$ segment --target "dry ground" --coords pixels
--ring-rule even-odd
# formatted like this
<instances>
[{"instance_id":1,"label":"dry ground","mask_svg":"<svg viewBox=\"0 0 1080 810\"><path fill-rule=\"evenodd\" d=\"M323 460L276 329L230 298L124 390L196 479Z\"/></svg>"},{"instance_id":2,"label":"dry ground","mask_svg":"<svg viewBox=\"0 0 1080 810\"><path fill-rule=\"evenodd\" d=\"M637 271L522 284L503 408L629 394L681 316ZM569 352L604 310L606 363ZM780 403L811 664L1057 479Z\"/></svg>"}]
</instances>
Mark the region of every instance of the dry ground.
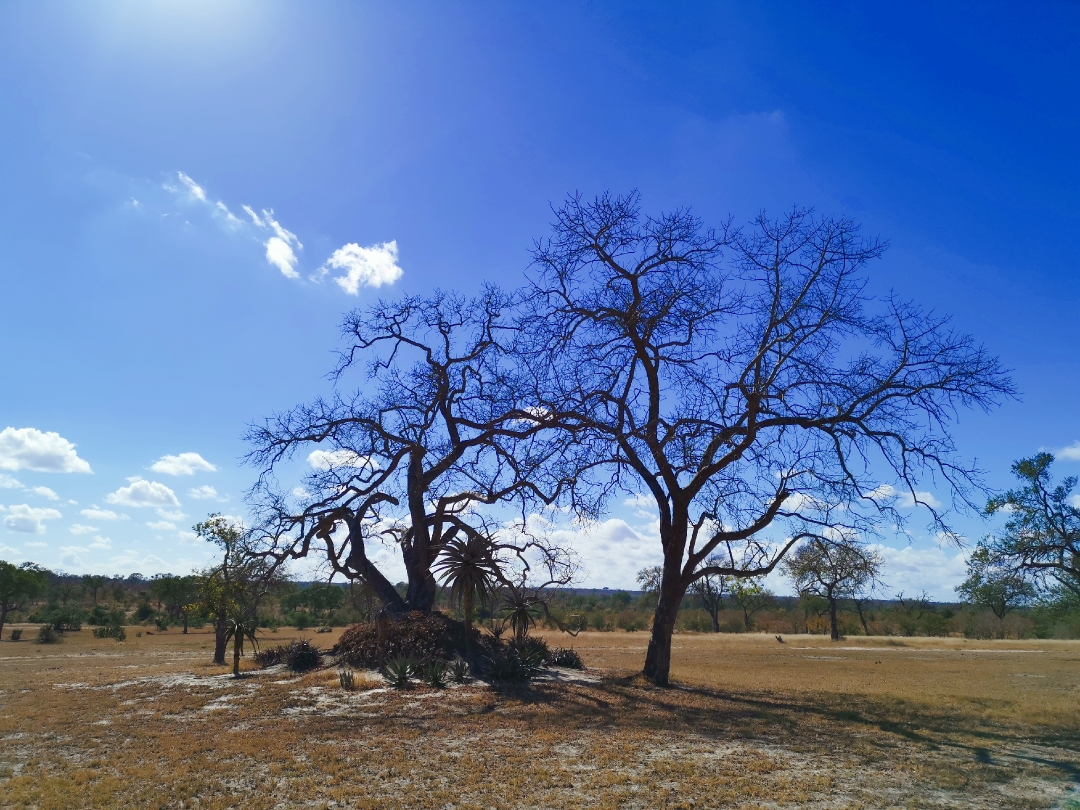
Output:
<instances>
[{"instance_id":1,"label":"dry ground","mask_svg":"<svg viewBox=\"0 0 1080 810\"><path fill-rule=\"evenodd\" d=\"M1004 642L853 638L835 645L819 637L802 637L677 635L673 671L676 688L652 689L631 676L642 664L646 634L592 633L549 640L575 646L590 667L585 680L562 677L524 689L496 691L479 683L438 692L424 688L395 693L373 678L361 692L342 692L333 669L297 678L273 668L236 681L208 663L212 638L206 633L135 635L133 627L125 644L93 639L88 630L72 634L60 645L0 642L0 807L332 807L499 808L793 807L826 808L1080 808L1080 683L1080 642ZM329 647L336 635L307 635ZM269 637L276 643L299 635L284 631Z\"/></svg>"}]
</instances>

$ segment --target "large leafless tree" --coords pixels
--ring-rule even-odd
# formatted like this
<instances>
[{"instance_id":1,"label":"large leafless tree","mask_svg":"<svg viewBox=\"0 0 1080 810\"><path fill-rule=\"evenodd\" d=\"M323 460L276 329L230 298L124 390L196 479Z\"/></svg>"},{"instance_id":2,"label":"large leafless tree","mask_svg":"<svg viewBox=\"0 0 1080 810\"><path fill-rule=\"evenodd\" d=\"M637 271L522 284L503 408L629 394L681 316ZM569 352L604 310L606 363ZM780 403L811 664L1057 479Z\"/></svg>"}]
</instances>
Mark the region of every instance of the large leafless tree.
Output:
<instances>
[{"instance_id":1,"label":"large leafless tree","mask_svg":"<svg viewBox=\"0 0 1080 810\"><path fill-rule=\"evenodd\" d=\"M348 314L343 329L347 345L333 376L339 392L277 415L249 429L250 460L261 467L261 477L249 496L256 509L264 554L280 561L320 554L334 573L367 585L390 612L431 609L437 591L431 565L455 537L482 537L494 544L493 554L519 579L532 572L535 584L567 580L571 569L568 556L541 538L509 530L479 508L517 499L519 505L550 502L560 488L557 480L546 490L559 465L543 462L558 454L551 443L559 439L519 406L514 367L505 363L497 342L508 297L491 287L474 300L438 292L429 297L408 296ZM409 581L404 597L371 558L383 542L399 549ZM300 487L282 486L277 472L305 453L310 466ZM342 394L341 389L355 372L367 373L355 394Z\"/></svg>"},{"instance_id":2,"label":"large leafless tree","mask_svg":"<svg viewBox=\"0 0 1080 810\"><path fill-rule=\"evenodd\" d=\"M664 563L644 674L658 685L668 682L672 633L681 600L694 581L708 575L751 577L766 574L802 539L871 532L880 521L903 522L895 502L900 494L922 504L942 527L945 514L915 488L928 476L967 505L977 471L957 458L949 428L958 407L988 407L1013 390L998 361L947 322L897 298L871 299L862 274L867 263L880 256L886 245L861 236L853 223L797 210L776 221L761 217L745 229L707 229L686 210L652 218L640 215L637 196L604 196L590 202L574 197L557 210L551 238L539 243L516 348L531 379L533 407L575 439L563 455L578 473L571 494L577 507L596 513L615 492L647 492L656 503Z\"/></svg>"},{"instance_id":3,"label":"large leafless tree","mask_svg":"<svg viewBox=\"0 0 1080 810\"><path fill-rule=\"evenodd\" d=\"M839 641L838 605L841 600L862 598L876 585L882 565L882 558L876 550L851 541L831 542L817 538L799 547L782 561L781 566L784 572L793 582L800 596L817 596L828 601L831 640Z\"/></svg>"}]
</instances>

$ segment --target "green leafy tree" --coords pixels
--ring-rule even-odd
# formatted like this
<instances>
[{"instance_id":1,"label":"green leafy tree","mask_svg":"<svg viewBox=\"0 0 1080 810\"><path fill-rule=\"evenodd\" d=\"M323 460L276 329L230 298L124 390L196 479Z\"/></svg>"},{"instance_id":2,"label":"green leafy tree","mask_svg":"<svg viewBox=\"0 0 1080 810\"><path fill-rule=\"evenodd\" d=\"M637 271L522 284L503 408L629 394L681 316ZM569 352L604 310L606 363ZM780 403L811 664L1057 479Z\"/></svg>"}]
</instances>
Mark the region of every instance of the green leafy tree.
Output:
<instances>
[{"instance_id":1,"label":"green leafy tree","mask_svg":"<svg viewBox=\"0 0 1080 810\"><path fill-rule=\"evenodd\" d=\"M994 561L1023 573L1030 579L1048 579L1080 597L1080 503L1073 494L1077 481L1075 476L1067 477L1054 486L1050 471L1054 459L1051 454L1041 453L1015 463L1011 469L1023 486L990 500L987 507L988 514L1006 513L1008 517L1003 534L990 539L986 545Z\"/></svg>"},{"instance_id":2,"label":"green leafy tree","mask_svg":"<svg viewBox=\"0 0 1080 810\"><path fill-rule=\"evenodd\" d=\"M875 551L851 542L829 542L819 539L815 539L800 547L783 561L780 568L793 581L800 596L821 598L827 601L831 640L839 641L838 610L839 602L844 599L851 599L873 587L877 579L882 563L880 555Z\"/></svg>"},{"instance_id":3,"label":"green leafy tree","mask_svg":"<svg viewBox=\"0 0 1080 810\"><path fill-rule=\"evenodd\" d=\"M968 559L967 566L968 578L955 590L965 602L990 609L1002 623L1008 613L1017 608L1031 603L1037 595L1037 588L1027 580L1022 571L1010 566L985 543L980 543Z\"/></svg>"},{"instance_id":4,"label":"green leafy tree","mask_svg":"<svg viewBox=\"0 0 1080 810\"><path fill-rule=\"evenodd\" d=\"M28 562L18 566L5 561L0 561L0 638L2 638L3 627L9 612L25 610L31 600L39 596L45 591L47 583L47 570Z\"/></svg>"},{"instance_id":5,"label":"green leafy tree","mask_svg":"<svg viewBox=\"0 0 1080 810\"><path fill-rule=\"evenodd\" d=\"M244 634L243 628L253 621L257 622L257 604L273 584L275 570L263 557L253 554L247 542L248 538L242 527L218 514L211 514L206 520L196 524L193 531L203 539L215 544L221 552L221 562L202 573L198 596L188 609L211 617L215 627L214 663L224 664L227 646L230 639L242 649Z\"/></svg>"},{"instance_id":6,"label":"green leafy tree","mask_svg":"<svg viewBox=\"0 0 1080 810\"><path fill-rule=\"evenodd\" d=\"M758 612L772 605L775 597L762 584L758 579L734 578L730 585L729 595L732 602L737 605L743 614L745 631L750 633L752 617Z\"/></svg>"}]
</instances>

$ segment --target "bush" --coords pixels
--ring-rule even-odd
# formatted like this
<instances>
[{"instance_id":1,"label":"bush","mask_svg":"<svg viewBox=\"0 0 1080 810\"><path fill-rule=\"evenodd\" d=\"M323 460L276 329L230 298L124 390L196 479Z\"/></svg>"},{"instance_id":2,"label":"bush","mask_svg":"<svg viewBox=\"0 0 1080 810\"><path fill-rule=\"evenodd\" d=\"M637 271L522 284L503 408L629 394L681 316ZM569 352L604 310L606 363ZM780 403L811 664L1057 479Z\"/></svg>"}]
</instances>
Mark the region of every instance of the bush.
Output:
<instances>
[{"instance_id":1,"label":"bush","mask_svg":"<svg viewBox=\"0 0 1080 810\"><path fill-rule=\"evenodd\" d=\"M283 652L288 645L279 645L272 647L265 647L256 651L253 655L253 659L260 668L266 668L281 663L283 656Z\"/></svg>"},{"instance_id":2,"label":"bush","mask_svg":"<svg viewBox=\"0 0 1080 810\"><path fill-rule=\"evenodd\" d=\"M155 624L158 630L163 632L168 630L169 624L167 616L157 616L155 619Z\"/></svg>"},{"instance_id":3,"label":"bush","mask_svg":"<svg viewBox=\"0 0 1080 810\"><path fill-rule=\"evenodd\" d=\"M483 639L483 655L482 665L485 676L490 680L510 682L527 681L534 677L543 664L548 653L548 649L543 639L530 637L520 640L514 639L504 644L498 637L488 636Z\"/></svg>"},{"instance_id":4,"label":"bush","mask_svg":"<svg viewBox=\"0 0 1080 810\"><path fill-rule=\"evenodd\" d=\"M68 631L77 631L81 630L84 615L82 611L72 608L62 608L51 611L48 615L47 623L51 625L56 632L61 633Z\"/></svg>"},{"instance_id":5,"label":"bush","mask_svg":"<svg viewBox=\"0 0 1080 810\"><path fill-rule=\"evenodd\" d=\"M10 641L17 641L21 640L22 633L22 629L12 629L10 636Z\"/></svg>"},{"instance_id":6,"label":"bush","mask_svg":"<svg viewBox=\"0 0 1080 810\"><path fill-rule=\"evenodd\" d=\"M118 623L106 626L98 627L93 630L93 636L96 638L114 638L119 642L126 641L126 633L124 627Z\"/></svg>"},{"instance_id":7,"label":"bush","mask_svg":"<svg viewBox=\"0 0 1080 810\"><path fill-rule=\"evenodd\" d=\"M45 624L40 627L35 643L42 644L58 643L63 639L52 624Z\"/></svg>"},{"instance_id":8,"label":"bush","mask_svg":"<svg viewBox=\"0 0 1080 810\"><path fill-rule=\"evenodd\" d=\"M355 691L356 687L355 674L353 670L345 669L339 670L339 683L342 689L349 691Z\"/></svg>"},{"instance_id":9,"label":"bush","mask_svg":"<svg viewBox=\"0 0 1080 810\"><path fill-rule=\"evenodd\" d=\"M450 660L457 654L462 655L465 650L464 624L439 613L411 612L403 616L389 619L386 624L381 656L378 625L374 621L351 625L342 634L335 649L350 666L376 669L381 662L397 658L408 658L416 660ZM480 635L474 628L473 632L473 645L480 645Z\"/></svg>"},{"instance_id":10,"label":"bush","mask_svg":"<svg viewBox=\"0 0 1080 810\"><path fill-rule=\"evenodd\" d=\"M294 672L304 672L317 668L320 664L323 651L305 639L301 639L288 645L283 657L286 667Z\"/></svg>"},{"instance_id":11,"label":"bush","mask_svg":"<svg viewBox=\"0 0 1080 810\"><path fill-rule=\"evenodd\" d=\"M464 683L468 677L469 673L469 665L464 659L456 658L449 664L449 672L450 676L455 683Z\"/></svg>"},{"instance_id":12,"label":"bush","mask_svg":"<svg viewBox=\"0 0 1080 810\"><path fill-rule=\"evenodd\" d=\"M421 679L428 685L437 689L445 687L448 665L446 661L440 660L431 660L423 664L421 668Z\"/></svg>"},{"instance_id":13,"label":"bush","mask_svg":"<svg viewBox=\"0 0 1080 810\"><path fill-rule=\"evenodd\" d=\"M556 648L551 650L545 662L550 665L581 670L585 668L582 660L573 648Z\"/></svg>"}]
</instances>

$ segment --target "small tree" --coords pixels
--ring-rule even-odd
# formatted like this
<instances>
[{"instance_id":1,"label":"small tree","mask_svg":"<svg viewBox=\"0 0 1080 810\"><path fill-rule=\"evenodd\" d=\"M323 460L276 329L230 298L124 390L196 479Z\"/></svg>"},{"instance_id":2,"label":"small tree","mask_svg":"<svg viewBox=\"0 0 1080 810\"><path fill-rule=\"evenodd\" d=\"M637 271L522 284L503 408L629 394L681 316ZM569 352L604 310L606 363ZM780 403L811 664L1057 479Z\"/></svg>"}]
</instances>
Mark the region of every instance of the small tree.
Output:
<instances>
[{"instance_id":1,"label":"small tree","mask_svg":"<svg viewBox=\"0 0 1080 810\"><path fill-rule=\"evenodd\" d=\"M1031 603L1038 591L1025 577L1022 571L1012 568L994 555L992 549L984 543L979 543L967 561L968 578L955 590L966 603L989 608L1003 625L1005 616L1014 609Z\"/></svg>"},{"instance_id":2,"label":"small tree","mask_svg":"<svg viewBox=\"0 0 1080 810\"><path fill-rule=\"evenodd\" d=\"M875 551L851 542L830 542L820 539L815 539L800 547L782 563L782 570L793 581L800 596L809 597L819 597L827 600L831 640L839 641L838 614L839 600L852 598L872 587L876 582L882 563L880 555Z\"/></svg>"},{"instance_id":3,"label":"small tree","mask_svg":"<svg viewBox=\"0 0 1080 810\"><path fill-rule=\"evenodd\" d=\"M691 592L699 598L704 608L709 614L711 621L712 632L718 633L720 629L719 624L719 613L723 607L723 597L729 586L729 578L712 573L699 578L691 587ZM711 557L704 562L708 566L719 570L723 565L723 560L716 557Z\"/></svg>"},{"instance_id":4,"label":"small tree","mask_svg":"<svg viewBox=\"0 0 1080 810\"><path fill-rule=\"evenodd\" d=\"M642 601L647 604L654 601L658 598L663 571L662 566L650 566L640 569L637 574L636 579L642 593Z\"/></svg>"},{"instance_id":5,"label":"small tree","mask_svg":"<svg viewBox=\"0 0 1080 810\"><path fill-rule=\"evenodd\" d=\"M32 563L24 563L19 566L0 560L0 638L2 638L3 627L8 614L13 611L24 611L31 600L41 595L45 590L47 582L47 574L46 570Z\"/></svg>"},{"instance_id":6,"label":"small tree","mask_svg":"<svg viewBox=\"0 0 1080 810\"><path fill-rule=\"evenodd\" d=\"M754 614L770 606L774 600L773 594L764 587L759 580L754 579L736 578L731 583L729 592L731 601L739 607L743 614L745 632L751 632L751 620Z\"/></svg>"},{"instance_id":7,"label":"small tree","mask_svg":"<svg viewBox=\"0 0 1080 810\"><path fill-rule=\"evenodd\" d=\"M432 568L441 578L443 584L449 586L449 597L451 604L461 604L464 614L466 648L470 642L474 603L478 601L481 606L485 605L490 591L500 577L491 541L479 534L473 534L466 539L455 538L448 542L440 558Z\"/></svg>"},{"instance_id":8,"label":"small tree","mask_svg":"<svg viewBox=\"0 0 1080 810\"><path fill-rule=\"evenodd\" d=\"M107 577L99 575L86 575L82 577L82 583L84 590L92 595L93 603L96 606L98 602L98 593L100 589L106 585L108 581Z\"/></svg>"},{"instance_id":9,"label":"small tree","mask_svg":"<svg viewBox=\"0 0 1080 810\"><path fill-rule=\"evenodd\" d=\"M218 514L212 514L204 521L195 525L194 530L201 538L217 545L222 553L221 562L203 573L197 598L188 609L211 616L215 626L214 664L224 664L227 645L231 638L241 651L244 635L236 630L257 621L257 605L272 583L277 570L262 557L252 554L248 544L248 538L242 527Z\"/></svg>"}]
</instances>

